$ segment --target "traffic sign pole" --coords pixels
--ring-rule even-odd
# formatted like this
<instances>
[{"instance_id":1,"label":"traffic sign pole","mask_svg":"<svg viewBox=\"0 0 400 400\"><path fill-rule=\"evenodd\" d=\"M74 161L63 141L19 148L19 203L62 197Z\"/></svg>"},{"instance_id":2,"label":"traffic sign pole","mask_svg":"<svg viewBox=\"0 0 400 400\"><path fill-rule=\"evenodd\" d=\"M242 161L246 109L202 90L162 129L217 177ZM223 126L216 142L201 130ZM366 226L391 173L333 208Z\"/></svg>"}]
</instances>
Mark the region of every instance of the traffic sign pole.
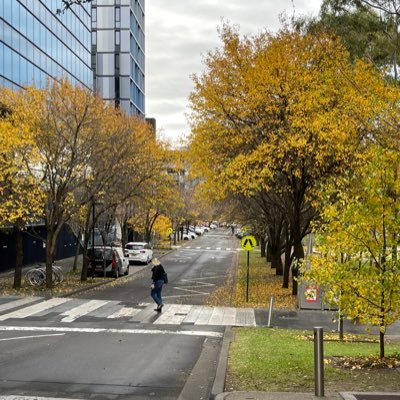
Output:
<instances>
[{"instance_id":1,"label":"traffic sign pole","mask_svg":"<svg viewBox=\"0 0 400 400\"><path fill-rule=\"evenodd\" d=\"M246 288L246 302L248 302L249 294L249 263L250 255L250 251L247 251L247 271Z\"/></svg>"},{"instance_id":2,"label":"traffic sign pole","mask_svg":"<svg viewBox=\"0 0 400 400\"><path fill-rule=\"evenodd\" d=\"M250 235L244 236L241 241L241 247L245 250L247 251L247 266L246 287L246 302L248 302L249 294L249 271L250 251L257 245L257 241L256 240L253 236Z\"/></svg>"}]
</instances>

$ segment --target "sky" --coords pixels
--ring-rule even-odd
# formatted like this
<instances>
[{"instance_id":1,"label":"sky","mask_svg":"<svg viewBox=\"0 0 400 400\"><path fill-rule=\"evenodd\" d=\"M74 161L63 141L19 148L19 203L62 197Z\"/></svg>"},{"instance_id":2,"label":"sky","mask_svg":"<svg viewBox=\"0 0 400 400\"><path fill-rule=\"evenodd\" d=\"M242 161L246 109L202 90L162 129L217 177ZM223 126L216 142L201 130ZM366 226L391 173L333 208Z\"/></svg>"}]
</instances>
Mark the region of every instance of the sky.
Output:
<instances>
[{"instance_id":1,"label":"sky","mask_svg":"<svg viewBox=\"0 0 400 400\"><path fill-rule=\"evenodd\" d=\"M202 59L209 51L221 46L217 30L225 22L239 26L241 35L256 34L264 30L275 31L280 27L279 16L286 12L287 17L310 15L317 16L322 0L159 0L147 0L145 9L146 61L145 81L146 87L146 117L156 119L158 137L165 139L177 144L180 138L188 135L190 130L187 120L189 95L193 88L192 74L201 74L203 68Z\"/></svg>"}]
</instances>

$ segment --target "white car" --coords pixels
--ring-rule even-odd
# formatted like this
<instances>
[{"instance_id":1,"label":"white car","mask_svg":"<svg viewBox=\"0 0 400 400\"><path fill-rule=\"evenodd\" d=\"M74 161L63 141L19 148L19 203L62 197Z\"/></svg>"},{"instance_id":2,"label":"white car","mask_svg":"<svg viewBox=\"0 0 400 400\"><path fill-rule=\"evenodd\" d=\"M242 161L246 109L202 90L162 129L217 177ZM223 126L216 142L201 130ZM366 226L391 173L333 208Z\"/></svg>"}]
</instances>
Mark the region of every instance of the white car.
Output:
<instances>
[{"instance_id":1,"label":"white car","mask_svg":"<svg viewBox=\"0 0 400 400\"><path fill-rule=\"evenodd\" d=\"M125 247L125 254L128 259L130 265L137 262L148 264L152 260L153 256L153 252L152 248L150 244L146 242L128 242Z\"/></svg>"},{"instance_id":2,"label":"white car","mask_svg":"<svg viewBox=\"0 0 400 400\"><path fill-rule=\"evenodd\" d=\"M191 233L183 233L182 238L182 240L193 240L194 238Z\"/></svg>"}]
</instances>

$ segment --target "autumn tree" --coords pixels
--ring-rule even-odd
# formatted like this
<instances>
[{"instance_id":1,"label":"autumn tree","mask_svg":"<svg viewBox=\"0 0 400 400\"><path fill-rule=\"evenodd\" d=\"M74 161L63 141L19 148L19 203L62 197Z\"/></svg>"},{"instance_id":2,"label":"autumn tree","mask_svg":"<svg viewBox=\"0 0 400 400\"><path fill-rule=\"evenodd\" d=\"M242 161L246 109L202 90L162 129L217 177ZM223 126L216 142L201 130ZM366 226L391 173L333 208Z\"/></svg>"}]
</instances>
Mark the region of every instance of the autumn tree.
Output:
<instances>
[{"instance_id":1,"label":"autumn tree","mask_svg":"<svg viewBox=\"0 0 400 400\"><path fill-rule=\"evenodd\" d=\"M105 106L101 99L93 96L88 90L78 87L74 87L66 81L48 83L48 87L40 92L41 96L36 118L32 130L34 143L38 150L37 162L31 163L30 176L34 179L40 179L41 188L45 194L45 218L47 231L46 242L46 287L52 287L51 273L52 265L55 254L58 236L62 227L69 219L79 205L75 200L74 193L86 183L90 171L89 161L95 146L97 134L101 127L101 119ZM31 89L27 89L24 94L28 102L33 102L35 91Z\"/></svg>"},{"instance_id":2,"label":"autumn tree","mask_svg":"<svg viewBox=\"0 0 400 400\"><path fill-rule=\"evenodd\" d=\"M245 37L241 38L236 30L225 25L221 32L222 48L209 53L205 59L206 71L200 76L194 76L195 88L191 95L192 115L192 148L194 156L193 164L220 198L230 193L241 193L250 197L256 192L272 190L285 200L285 216L290 232L296 260L305 256L301 241L314 214L303 213L318 197L318 188L326 180L346 170L362 135L359 122L355 117L352 96L357 96L350 79L358 74L363 74L366 83L371 71L350 63L348 53L336 38L321 34L318 38L310 34L304 35L285 28L275 35L263 33L251 38ZM294 279L293 294L297 293L297 281ZM295 268L294 277L298 274Z\"/></svg>"},{"instance_id":3,"label":"autumn tree","mask_svg":"<svg viewBox=\"0 0 400 400\"><path fill-rule=\"evenodd\" d=\"M320 255L311 257L310 269L305 271L305 279L316 281L326 289L327 301L338 305L343 314L362 323L378 326L380 334L380 358L384 357L384 338L387 327L400 318L400 278L399 274L400 262L397 252L399 241L399 203L393 199L392 190L399 190L398 172L400 167L398 153L384 149L375 144L370 144L356 170L343 178L341 184L331 188L336 201L326 206L322 214L323 220L317 233L321 241L318 251Z\"/></svg>"},{"instance_id":4,"label":"autumn tree","mask_svg":"<svg viewBox=\"0 0 400 400\"><path fill-rule=\"evenodd\" d=\"M130 218L128 213L131 202L141 196L153 179L157 176L158 171L154 163L157 145L151 127L141 118L125 115L112 107L102 118L102 125L98 132L97 143L97 152L88 162L90 169L90 174L86 183L86 197L90 198L101 206L95 207L94 219L92 215L92 208L86 207L84 237L84 254L87 251L90 233L99 218L107 214L114 221L125 217ZM86 281L87 275L88 259L85 257L82 270L81 279Z\"/></svg>"},{"instance_id":5,"label":"autumn tree","mask_svg":"<svg viewBox=\"0 0 400 400\"><path fill-rule=\"evenodd\" d=\"M29 174L29 166L38 161L38 152L32 134L32 127L37 119L38 93L33 91L30 103L22 91L13 91L9 89L1 88L0 95L2 101L0 113L0 223L2 227L12 226L16 240L16 261L13 287L18 290L21 286L23 259L23 232L28 224L36 222L43 217L43 203L44 197L39 185L38 180Z\"/></svg>"}]
</instances>

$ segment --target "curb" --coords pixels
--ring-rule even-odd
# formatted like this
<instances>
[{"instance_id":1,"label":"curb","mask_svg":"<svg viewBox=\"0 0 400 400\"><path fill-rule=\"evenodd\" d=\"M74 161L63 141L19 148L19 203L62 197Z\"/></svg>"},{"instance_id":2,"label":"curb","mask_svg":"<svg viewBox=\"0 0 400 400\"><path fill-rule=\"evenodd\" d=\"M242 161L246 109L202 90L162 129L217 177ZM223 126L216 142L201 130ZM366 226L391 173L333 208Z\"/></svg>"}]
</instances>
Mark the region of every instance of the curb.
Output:
<instances>
[{"instance_id":1,"label":"curb","mask_svg":"<svg viewBox=\"0 0 400 400\"><path fill-rule=\"evenodd\" d=\"M216 372L214 382L211 391L209 399L212 400L223 400L226 394L222 392L224 392L225 383L228 361L229 346L234 339L234 333L231 326L227 326L225 329L220 353Z\"/></svg>"}]
</instances>

